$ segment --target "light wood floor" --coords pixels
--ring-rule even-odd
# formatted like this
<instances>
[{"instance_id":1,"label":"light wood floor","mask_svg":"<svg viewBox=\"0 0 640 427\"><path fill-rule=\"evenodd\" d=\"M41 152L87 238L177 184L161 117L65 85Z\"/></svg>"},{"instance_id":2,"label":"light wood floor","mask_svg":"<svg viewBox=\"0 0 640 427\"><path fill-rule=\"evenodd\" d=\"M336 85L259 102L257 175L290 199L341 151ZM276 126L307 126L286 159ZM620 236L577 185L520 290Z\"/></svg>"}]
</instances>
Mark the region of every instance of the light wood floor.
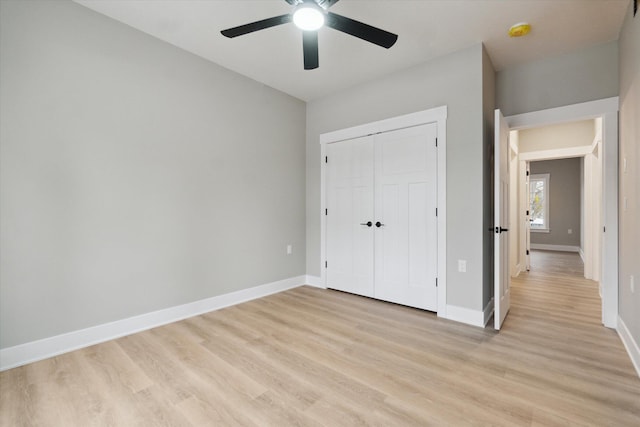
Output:
<instances>
[{"instance_id":1,"label":"light wood floor","mask_svg":"<svg viewBox=\"0 0 640 427\"><path fill-rule=\"evenodd\" d=\"M640 426L640 381L616 333L601 326L596 283L582 279L578 255L540 252L535 253L532 271L513 281L512 309L501 333L439 319L430 313L337 292L303 287L0 373L0 426L123 426L154 425L177 426L208 425L276 426L429 425L551 425Z\"/></svg>"}]
</instances>

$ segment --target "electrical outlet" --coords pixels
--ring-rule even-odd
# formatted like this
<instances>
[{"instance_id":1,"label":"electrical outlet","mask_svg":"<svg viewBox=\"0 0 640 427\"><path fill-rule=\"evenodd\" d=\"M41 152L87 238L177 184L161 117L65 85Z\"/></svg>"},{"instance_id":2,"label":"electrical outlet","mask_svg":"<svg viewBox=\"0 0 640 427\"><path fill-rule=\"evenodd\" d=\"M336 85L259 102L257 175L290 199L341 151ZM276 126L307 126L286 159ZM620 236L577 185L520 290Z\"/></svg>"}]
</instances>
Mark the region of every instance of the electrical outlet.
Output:
<instances>
[{"instance_id":1,"label":"electrical outlet","mask_svg":"<svg viewBox=\"0 0 640 427\"><path fill-rule=\"evenodd\" d=\"M572 229L568 229L568 234L572 234L573 233Z\"/></svg>"},{"instance_id":2,"label":"electrical outlet","mask_svg":"<svg viewBox=\"0 0 640 427\"><path fill-rule=\"evenodd\" d=\"M467 271L467 264L466 260L458 260L458 271L464 273Z\"/></svg>"},{"instance_id":3,"label":"electrical outlet","mask_svg":"<svg viewBox=\"0 0 640 427\"><path fill-rule=\"evenodd\" d=\"M292 253L292 245L290 244L288 244L286 248L286 251L287 255L291 255Z\"/></svg>"},{"instance_id":4,"label":"electrical outlet","mask_svg":"<svg viewBox=\"0 0 640 427\"><path fill-rule=\"evenodd\" d=\"M635 289L634 276L632 275L630 275L630 290L632 294L635 293Z\"/></svg>"}]
</instances>

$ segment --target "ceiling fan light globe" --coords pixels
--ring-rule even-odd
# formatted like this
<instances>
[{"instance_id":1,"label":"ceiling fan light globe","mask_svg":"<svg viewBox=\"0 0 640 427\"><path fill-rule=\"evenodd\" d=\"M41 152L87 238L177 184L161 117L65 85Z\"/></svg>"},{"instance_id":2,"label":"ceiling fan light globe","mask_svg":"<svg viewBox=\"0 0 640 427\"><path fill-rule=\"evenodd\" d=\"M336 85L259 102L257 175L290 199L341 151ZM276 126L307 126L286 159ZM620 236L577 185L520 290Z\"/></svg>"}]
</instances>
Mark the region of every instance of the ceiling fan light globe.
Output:
<instances>
[{"instance_id":1,"label":"ceiling fan light globe","mask_svg":"<svg viewBox=\"0 0 640 427\"><path fill-rule=\"evenodd\" d=\"M315 31L321 28L325 22L325 17L323 12L316 6L308 4L303 4L294 11L293 16L293 23L299 28L305 31Z\"/></svg>"}]
</instances>

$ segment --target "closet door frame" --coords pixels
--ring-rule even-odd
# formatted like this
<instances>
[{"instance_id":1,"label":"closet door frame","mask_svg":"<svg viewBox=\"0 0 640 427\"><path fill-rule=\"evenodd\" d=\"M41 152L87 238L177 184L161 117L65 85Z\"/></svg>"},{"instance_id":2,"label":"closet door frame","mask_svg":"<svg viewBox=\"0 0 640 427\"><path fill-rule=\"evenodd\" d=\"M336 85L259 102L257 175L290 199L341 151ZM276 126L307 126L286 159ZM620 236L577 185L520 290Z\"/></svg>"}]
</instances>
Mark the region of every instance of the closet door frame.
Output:
<instances>
[{"instance_id":1,"label":"closet door frame","mask_svg":"<svg viewBox=\"0 0 640 427\"><path fill-rule=\"evenodd\" d=\"M438 209L437 226L438 239L437 248L438 257L437 266L438 287L437 308L438 317L446 317L446 267L447 263L446 254L446 139L447 105L431 109L356 126L327 133L320 135L321 153L321 255L320 261L322 286L327 287L327 276L326 272L327 248L326 244L327 222L326 211L327 207L326 174L326 148L328 144L380 133L416 126L433 123L437 124L437 205Z\"/></svg>"}]
</instances>

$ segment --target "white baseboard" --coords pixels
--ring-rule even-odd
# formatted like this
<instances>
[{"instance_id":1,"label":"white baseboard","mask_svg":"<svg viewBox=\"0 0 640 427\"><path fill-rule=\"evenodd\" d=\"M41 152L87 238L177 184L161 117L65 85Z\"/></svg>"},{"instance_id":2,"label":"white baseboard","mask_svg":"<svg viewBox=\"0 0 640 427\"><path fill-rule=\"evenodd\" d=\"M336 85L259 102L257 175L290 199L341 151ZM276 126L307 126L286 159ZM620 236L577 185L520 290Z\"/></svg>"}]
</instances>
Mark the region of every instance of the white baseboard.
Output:
<instances>
[{"instance_id":1,"label":"white baseboard","mask_svg":"<svg viewBox=\"0 0 640 427\"><path fill-rule=\"evenodd\" d=\"M321 277L314 276L310 275L306 275L305 278L305 284L315 287L319 288L326 289L326 287L322 282L322 281Z\"/></svg>"},{"instance_id":2,"label":"white baseboard","mask_svg":"<svg viewBox=\"0 0 640 427\"><path fill-rule=\"evenodd\" d=\"M583 263L585 262L585 255L582 248L581 247L577 248L579 249L578 252L581 258Z\"/></svg>"},{"instance_id":3,"label":"white baseboard","mask_svg":"<svg viewBox=\"0 0 640 427\"><path fill-rule=\"evenodd\" d=\"M640 348L639 344L635 341L630 333L623 320L619 316L618 318L617 331L627 351L634 366L639 377L640 377Z\"/></svg>"},{"instance_id":4,"label":"white baseboard","mask_svg":"<svg viewBox=\"0 0 640 427\"><path fill-rule=\"evenodd\" d=\"M563 245L541 244L531 243L531 249L547 250L551 251L574 252L580 253L580 248L577 246Z\"/></svg>"},{"instance_id":5,"label":"white baseboard","mask_svg":"<svg viewBox=\"0 0 640 427\"><path fill-rule=\"evenodd\" d=\"M484 328L485 324L485 315L484 311L479 311L457 306L449 305L447 303L446 312L446 317L447 319L467 324Z\"/></svg>"},{"instance_id":6,"label":"white baseboard","mask_svg":"<svg viewBox=\"0 0 640 427\"><path fill-rule=\"evenodd\" d=\"M223 308L297 287L305 284L307 276L299 276L197 301L152 312L92 327L63 334L27 343L0 350L0 372L9 369L121 337Z\"/></svg>"}]
</instances>

